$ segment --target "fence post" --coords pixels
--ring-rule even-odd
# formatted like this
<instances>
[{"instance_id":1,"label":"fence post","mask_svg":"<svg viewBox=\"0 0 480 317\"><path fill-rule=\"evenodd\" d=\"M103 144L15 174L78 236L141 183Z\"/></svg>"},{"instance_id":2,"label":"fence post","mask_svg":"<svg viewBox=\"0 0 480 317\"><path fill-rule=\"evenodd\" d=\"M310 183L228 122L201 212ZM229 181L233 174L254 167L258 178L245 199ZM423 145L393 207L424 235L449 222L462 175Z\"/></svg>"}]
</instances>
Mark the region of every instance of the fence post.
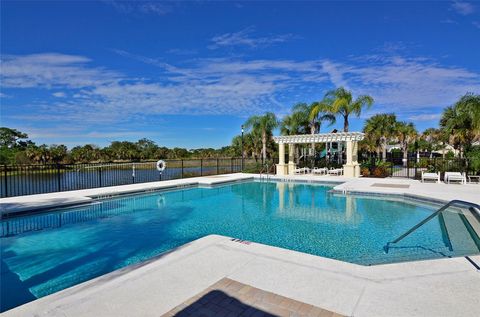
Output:
<instances>
[{"instance_id":1,"label":"fence post","mask_svg":"<svg viewBox=\"0 0 480 317\"><path fill-rule=\"evenodd\" d=\"M420 159L418 162L415 162L414 173L413 179L416 179L417 175L417 169L419 162L420 164Z\"/></svg>"},{"instance_id":2,"label":"fence post","mask_svg":"<svg viewBox=\"0 0 480 317\"><path fill-rule=\"evenodd\" d=\"M203 176L203 159L200 159L200 168L201 176Z\"/></svg>"},{"instance_id":3,"label":"fence post","mask_svg":"<svg viewBox=\"0 0 480 317\"><path fill-rule=\"evenodd\" d=\"M61 184L60 169L60 165L61 164L57 163L57 183L58 191L61 191Z\"/></svg>"},{"instance_id":4,"label":"fence post","mask_svg":"<svg viewBox=\"0 0 480 317\"><path fill-rule=\"evenodd\" d=\"M218 176L219 172L219 160L217 157L216 162L216 169L217 169L216 173Z\"/></svg>"},{"instance_id":5,"label":"fence post","mask_svg":"<svg viewBox=\"0 0 480 317\"><path fill-rule=\"evenodd\" d=\"M102 187L102 167L100 166L98 170L99 178L99 187Z\"/></svg>"},{"instance_id":6,"label":"fence post","mask_svg":"<svg viewBox=\"0 0 480 317\"><path fill-rule=\"evenodd\" d=\"M7 174L8 174L7 171L7 165L4 165L4 183L5 193L5 197L8 197L8 189L7 185L8 187ZM7 223L8 225L8 222ZM8 233L8 230L7 231Z\"/></svg>"},{"instance_id":7,"label":"fence post","mask_svg":"<svg viewBox=\"0 0 480 317\"><path fill-rule=\"evenodd\" d=\"M182 158L181 163L181 178L184 178L184 161Z\"/></svg>"},{"instance_id":8,"label":"fence post","mask_svg":"<svg viewBox=\"0 0 480 317\"><path fill-rule=\"evenodd\" d=\"M231 172L231 173L235 172L233 170L233 158L232 156L230 161L232 162L230 162Z\"/></svg>"}]
</instances>

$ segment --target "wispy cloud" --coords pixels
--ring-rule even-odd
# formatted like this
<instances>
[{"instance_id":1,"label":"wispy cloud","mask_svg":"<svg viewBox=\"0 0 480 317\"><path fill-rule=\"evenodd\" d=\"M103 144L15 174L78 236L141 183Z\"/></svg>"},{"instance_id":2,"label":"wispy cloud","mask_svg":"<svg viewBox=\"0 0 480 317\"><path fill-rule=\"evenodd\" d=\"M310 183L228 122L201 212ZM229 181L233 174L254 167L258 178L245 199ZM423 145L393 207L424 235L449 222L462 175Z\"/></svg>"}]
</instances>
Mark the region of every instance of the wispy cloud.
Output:
<instances>
[{"instance_id":1,"label":"wispy cloud","mask_svg":"<svg viewBox=\"0 0 480 317\"><path fill-rule=\"evenodd\" d=\"M324 59L302 61L279 59L204 58L187 60L177 66L158 59L116 50L117 54L158 68L158 79L132 77L119 72L97 67L87 57L52 53L18 56L2 56L2 88L34 88L47 91L60 97L59 92L66 92L74 98L58 98L35 101L22 105L22 113L9 113L7 118L25 121L71 122L92 125L125 122L141 122L167 114L224 114L241 116L271 110L281 114L290 107L292 102L299 101L310 94L320 97L326 87L345 86L357 94L368 94L373 96L376 102L376 111L395 111L400 115L426 121L434 110L451 104L460 96L469 91L480 91L480 74L460 67L442 65L435 61L426 58L379 54L352 58L343 61Z\"/></svg>"},{"instance_id":2,"label":"wispy cloud","mask_svg":"<svg viewBox=\"0 0 480 317\"><path fill-rule=\"evenodd\" d=\"M472 24L473 25L478 28L480 29L480 22L478 21L473 21Z\"/></svg>"},{"instance_id":3,"label":"wispy cloud","mask_svg":"<svg viewBox=\"0 0 480 317\"><path fill-rule=\"evenodd\" d=\"M468 2L458 1L454 1L451 6L458 14L465 15L469 15L475 12L475 6L472 4Z\"/></svg>"},{"instance_id":4,"label":"wispy cloud","mask_svg":"<svg viewBox=\"0 0 480 317\"><path fill-rule=\"evenodd\" d=\"M254 27L250 27L245 29L238 32L228 33L221 34L216 36L211 39L212 44L207 47L211 49L216 49L224 47L236 47L241 46L250 48L254 48L267 47L276 44L282 43L297 38L291 34L286 34L263 36L264 37L254 35L255 31Z\"/></svg>"},{"instance_id":5,"label":"wispy cloud","mask_svg":"<svg viewBox=\"0 0 480 317\"><path fill-rule=\"evenodd\" d=\"M125 14L137 14L141 13L146 14L150 14L162 16L167 14L171 12L173 8L171 2L162 1L122 1L108 0L104 2L110 5L114 8L119 12Z\"/></svg>"},{"instance_id":6,"label":"wispy cloud","mask_svg":"<svg viewBox=\"0 0 480 317\"><path fill-rule=\"evenodd\" d=\"M0 74L3 87L27 88L42 87L46 88L63 87L74 88L91 87L114 82L119 80L119 75L115 72L99 68L87 67L86 65L92 61L86 57L80 56L52 53L17 56L11 55L2 55L1 60L2 73Z\"/></svg>"},{"instance_id":7,"label":"wispy cloud","mask_svg":"<svg viewBox=\"0 0 480 317\"><path fill-rule=\"evenodd\" d=\"M432 121L439 120L441 116L441 114L419 114L417 115L413 115L409 117L409 120L416 121Z\"/></svg>"},{"instance_id":8,"label":"wispy cloud","mask_svg":"<svg viewBox=\"0 0 480 317\"><path fill-rule=\"evenodd\" d=\"M374 60L353 64L343 63L337 65L334 75L343 78L349 88L358 93L366 93L372 95L378 104L383 106L387 109L395 106L395 112L400 112L413 109L436 108L445 106L453 103L455 99L469 91L480 91L480 74L468 70L460 67L444 66L425 58L411 58L399 56L376 56Z\"/></svg>"}]
</instances>

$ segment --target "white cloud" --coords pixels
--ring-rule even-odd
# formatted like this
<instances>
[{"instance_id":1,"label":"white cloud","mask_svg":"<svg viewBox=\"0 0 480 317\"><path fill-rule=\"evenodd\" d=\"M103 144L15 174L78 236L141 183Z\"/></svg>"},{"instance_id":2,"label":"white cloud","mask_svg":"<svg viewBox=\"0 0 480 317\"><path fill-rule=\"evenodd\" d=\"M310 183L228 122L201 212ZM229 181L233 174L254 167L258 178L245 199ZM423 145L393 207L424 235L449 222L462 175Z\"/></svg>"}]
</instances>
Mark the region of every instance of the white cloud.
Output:
<instances>
[{"instance_id":1,"label":"white cloud","mask_svg":"<svg viewBox=\"0 0 480 317\"><path fill-rule=\"evenodd\" d=\"M51 94L54 95L52 96L59 98L67 97L65 96L67 95L63 92L56 92Z\"/></svg>"},{"instance_id":2,"label":"white cloud","mask_svg":"<svg viewBox=\"0 0 480 317\"><path fill-rule=\"evenodd\" d=\"M397 112L415 109L443 107L452 103L460 96L468 92L480 91L480 74L458 67L451 67L443 66L424 58L410 58L398 56L393 56L381 58L378 55L374 61L354 65L342 64L336 68L336 72L342 75L350 89L359 94L371 94L375 99L376 103L388 108L393 108Z\"/></svg>"},{"instance_id":3,"label":"white cloud","mask_svg":"<svg viewBox=\"0 0 480 317\"><path fill-rule=\"evenodd\" d=\"M9 116L17 120L94 123L129 122L147 120L152 116L168 114L213 114L248 115L269 110L283 114L296 101L308 101L309 94L319 97L328 88L341 85L349 88L356 94L368 94L374 97L376 104L375 111L393 111L402 116L413 116L452 104L460 96L469 91L480 92L480 74L459 67L445 66L424 58L414 58L396 55L375 55L355 58L345 61L337 61L324 59L299 61L266 59L248 60L236 58L205 58L186 61L179 65L172 65L163 61L116 50L119 55L158 67L158 79L130 77L120 73L91 65L92 61L85 57L59 54L42 54L22 56L6 56L2 62L1 76L3 88L31 88L44 89L59 97L59 90L67 92L72 98L60 98L52 101L46 100L24 105L21 113Z\"/></svg>"},{"instance_id":4,"label":"white cloud","mask_svg":"<svg viewBox=\"0 0 480 317\"><path fill-rule=\"evenodd\" d=\"M415 121L430 121L439 120L441 116L441 114L420 114L418 115L413 115L409 117L410 120Z\"/></svg>"},{"instance_id":5,"label":"white cloud","mask_svg":"<svg viewBox=\"0 0 480 317\"><path fill-rule=\"evenodd\" d=\"M253 27L250 27L245 29L238 32L221 34L216 36L211 39L212 44L207 47L213 49L217 49L223 47L227 47L244 46L250 48L254 48L265 47L285 42L295 38L295 36L291 34L272 35L263 37L255 37L253 34L255 30Z\"/></svg>"},{"instance_id":6,"label":"white cloud","mask_svg":"<svg viewBox=\"0 0 480 317\"><path fill-rule=\"evenodd\" d=\"M452 8L458 13L462 15L469 15L475 12L475 7L471 3L459 1L454 1L452 4Z\"/></svg>"},{"instance_id":7,"label":"white cloud","mask_svg":"<svg viewBox=\"0 0 480 317\"><path fill-rule=\"evenodd\" d=\"M40 87L50 88L59 87L77 88L86 87L92 87L107 83L118 81L120 76L117 73L100 68L89 67L87 64L91 62L88 58L81 56L69 55L53 53L46 53L42 54L36 54L19 56L9 55L3 55L0 62L2 71L0 75L3 87L29 88Z\"/></svg>"}]
</instances>

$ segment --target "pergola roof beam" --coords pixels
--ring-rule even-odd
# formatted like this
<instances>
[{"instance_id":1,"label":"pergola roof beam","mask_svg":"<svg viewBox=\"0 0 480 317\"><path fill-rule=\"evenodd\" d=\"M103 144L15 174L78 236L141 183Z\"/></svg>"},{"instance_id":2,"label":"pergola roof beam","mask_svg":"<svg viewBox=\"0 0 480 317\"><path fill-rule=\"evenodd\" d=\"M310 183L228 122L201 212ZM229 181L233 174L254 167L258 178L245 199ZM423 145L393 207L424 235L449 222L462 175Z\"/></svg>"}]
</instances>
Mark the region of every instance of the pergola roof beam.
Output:
<instances>
[{"instance_id":1,"label":"pergola roof beam","mask_svg":"<svg viewBox=\"0 0 480 317\"><path fill-rule=\"evenodd\" d=\"M364 139L364 133L358 132L340 132L338 133L309 134L301 135L277 136L273 137L275 143L292 144L298 144L321 143L335 142L356 141L360 141Z\"/></svg>"}]
</instances>

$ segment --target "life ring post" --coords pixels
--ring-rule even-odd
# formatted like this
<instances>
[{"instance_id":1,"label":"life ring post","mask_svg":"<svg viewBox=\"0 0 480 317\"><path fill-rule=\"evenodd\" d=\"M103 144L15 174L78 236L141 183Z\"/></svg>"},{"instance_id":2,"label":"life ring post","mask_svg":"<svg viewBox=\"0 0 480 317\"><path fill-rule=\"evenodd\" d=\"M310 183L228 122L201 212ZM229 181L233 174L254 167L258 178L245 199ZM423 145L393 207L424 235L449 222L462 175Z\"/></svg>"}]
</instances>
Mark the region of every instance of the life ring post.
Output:
<instances>
[{"instance_id":1,"label":"life ring post","mask_svg":"<svg viewBox=\"0 0 480 317\"><path fill-rule=\"evenodd\" d=\"M160 182L162 179L162 173L166 168L166 162L162 160L158 160L156 164L156 167L159 172Z\"/></svg>"}]
</instances>

